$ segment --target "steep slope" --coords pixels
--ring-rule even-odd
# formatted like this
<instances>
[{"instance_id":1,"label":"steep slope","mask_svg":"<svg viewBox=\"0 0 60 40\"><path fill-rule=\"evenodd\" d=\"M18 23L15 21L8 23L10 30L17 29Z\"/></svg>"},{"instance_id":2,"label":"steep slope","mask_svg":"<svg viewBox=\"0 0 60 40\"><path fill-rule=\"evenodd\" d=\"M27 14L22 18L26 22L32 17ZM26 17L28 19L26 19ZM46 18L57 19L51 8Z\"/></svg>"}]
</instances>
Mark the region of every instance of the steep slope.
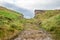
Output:
<instances>
[{"instance_id":1,"label":"steep slope","mask_svg":"<svg viewBox=\"0 0 60 40\"><path fill-rule=\"evenodd\" d=\"M23 15L19 13L8 9L3 7L0 7L0 40L6 40L11 38L17 34L19 34L17 33L23 30L23 26L24 20L23 22L24 18L23 20Z\"/></svg>"},{"instance_id":2,"label":"steep slope","mask_svg":"<svg viewBox=\"0 0 60 40\"><path fill-rule=\"evenodd\" d=\"M42 22L42 28L43 28L49 32L53 35L52 37L56 40L60 40L60 14L57 15L52 17Z\"/></svg>"},{"instance_id":3,"label":"steep slope","mask_svg":"<svg viewBox=\"0 0 60 40\"><path fill-rule=\"evenodd\" d=\"M45 10L40 11L42 10L38 11L39 10L35 11L36 13L36 15L34 19L36 20L36 21L40 26L39 27L44 29L51 34L53 39L56 40L60 40L60 10L47 10L43 11ZM40 23L39 24L39 22L40 22Z\"/></svg>"}]
</instances>

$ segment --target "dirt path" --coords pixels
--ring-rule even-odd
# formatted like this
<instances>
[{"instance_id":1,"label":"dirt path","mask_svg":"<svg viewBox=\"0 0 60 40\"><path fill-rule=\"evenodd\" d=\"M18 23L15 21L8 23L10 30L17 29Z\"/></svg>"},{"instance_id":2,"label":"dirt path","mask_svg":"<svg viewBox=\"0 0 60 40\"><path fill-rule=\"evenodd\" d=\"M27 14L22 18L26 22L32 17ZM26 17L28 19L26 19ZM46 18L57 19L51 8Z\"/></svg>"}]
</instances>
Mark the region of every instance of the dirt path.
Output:
<instances>
[{"instance_id":1,"label":"dirt path","mask_svg":"<svg viewBox=\"0 0 60 40\"><path fill-rule=\"evenodd\" d=\"M52 40L49 35L50 34L48 34L45 32L41 30L24 30L18 37L13 40Z\"/></svg>"},{"instance_id":2,"label":"dirt path","mask_svg":"<svg viewBox=\"0 0 60 40\"><path fill-rule=\"evenodd\" d=\"M24 25L26 26L25 30L20 33L16 38L13 39L16 40L52 40L52 37L51 39L50 34L48 34L45 30L41 29L35 30L37 29L32 29L38 26L35 25L27 24L28 25ZM34 27L33 28L33 26L34 26Z\"/></svg>"}]
</instances>

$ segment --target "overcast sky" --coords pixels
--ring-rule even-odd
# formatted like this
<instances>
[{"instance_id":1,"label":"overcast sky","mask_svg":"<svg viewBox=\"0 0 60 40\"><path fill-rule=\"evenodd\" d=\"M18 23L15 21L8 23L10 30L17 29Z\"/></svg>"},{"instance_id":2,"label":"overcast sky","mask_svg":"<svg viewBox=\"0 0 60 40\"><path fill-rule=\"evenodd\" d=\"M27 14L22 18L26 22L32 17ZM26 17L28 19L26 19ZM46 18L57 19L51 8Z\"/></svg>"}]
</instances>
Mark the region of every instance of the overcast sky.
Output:
<instances>
[{"instance_id":1,"label":"overcast sky","mask_svg":"<svg viewBox=\"0 0 60 40\"><path fill-rule=\"evenodd\" d=\"M35 10L36 9L41 9L39 10L44 9L42 10L47 9L60 9L60 0L0 0L0 6L1 4L2 3L7 2L15 5L22 8L27 9L31 11Z\"/></svg>"}]
</instances>

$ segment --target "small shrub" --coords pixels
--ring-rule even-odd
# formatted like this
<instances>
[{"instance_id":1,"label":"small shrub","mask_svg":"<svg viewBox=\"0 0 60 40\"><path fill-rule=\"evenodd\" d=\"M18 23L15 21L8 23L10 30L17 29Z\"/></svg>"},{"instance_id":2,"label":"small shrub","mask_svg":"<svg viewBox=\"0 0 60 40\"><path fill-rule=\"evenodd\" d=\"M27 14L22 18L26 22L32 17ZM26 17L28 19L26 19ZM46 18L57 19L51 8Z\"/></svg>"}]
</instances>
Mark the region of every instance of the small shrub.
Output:
<instances>
[{"instance_id":1,"label":"small shrub","mask_svg":"<svg viewBox=\"0 0 60 40\"><path fill-rule=\"evenodd\" d=\"M11 28L15 28L16 30L17 27L14 23L13 25L12 23Z\"/></svg>"}]
</instances>

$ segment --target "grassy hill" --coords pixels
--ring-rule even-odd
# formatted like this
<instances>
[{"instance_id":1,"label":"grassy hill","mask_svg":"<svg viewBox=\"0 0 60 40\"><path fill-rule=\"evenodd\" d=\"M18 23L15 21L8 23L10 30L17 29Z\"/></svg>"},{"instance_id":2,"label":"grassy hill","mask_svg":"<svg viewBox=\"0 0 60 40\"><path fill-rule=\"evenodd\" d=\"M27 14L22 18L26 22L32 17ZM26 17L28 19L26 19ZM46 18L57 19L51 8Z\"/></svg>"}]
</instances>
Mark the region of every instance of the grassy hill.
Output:
<instances>
[{"instance_id":1,"label":"grassy hill","mask_svg":"<svg viewBox=\"0 0 60 40\"><path fill-rule=\"evenodd\" d=\"M17 34L18 34L18 32L22 31L24 27L23 26L24 22L23 15L19 13L8 9L3 7L0 7L0 40L6 40L11 38Z\"/></svg>"},{"instance_id":2,"label":"grassy hill","mask_svg":"<svg viewBox=\"0 0 60 40\"><path fill-rule=\"evenodd\" d=\"M38 25L41 25L39 27L44 29L49 33L51 34L53 39L56 40L60 40L60 10L45 10L45 12L40 12L42 13L39 12L37 13L34 19L38 21L40 21L36 23L42 22Z\"/></svg>"},{"instance_id":3,"label":"grassy hill","mask_svg":"<svg viewBox=\"0 0 60 40\"><path fill-rule=\"evenodd\" d=\"M48 19L47 20L42 22L42 28L43 28L52 34L54 39L56 40L60 40L60 14L57 15L52 17Z\"/></svg>"}]
</instances>

